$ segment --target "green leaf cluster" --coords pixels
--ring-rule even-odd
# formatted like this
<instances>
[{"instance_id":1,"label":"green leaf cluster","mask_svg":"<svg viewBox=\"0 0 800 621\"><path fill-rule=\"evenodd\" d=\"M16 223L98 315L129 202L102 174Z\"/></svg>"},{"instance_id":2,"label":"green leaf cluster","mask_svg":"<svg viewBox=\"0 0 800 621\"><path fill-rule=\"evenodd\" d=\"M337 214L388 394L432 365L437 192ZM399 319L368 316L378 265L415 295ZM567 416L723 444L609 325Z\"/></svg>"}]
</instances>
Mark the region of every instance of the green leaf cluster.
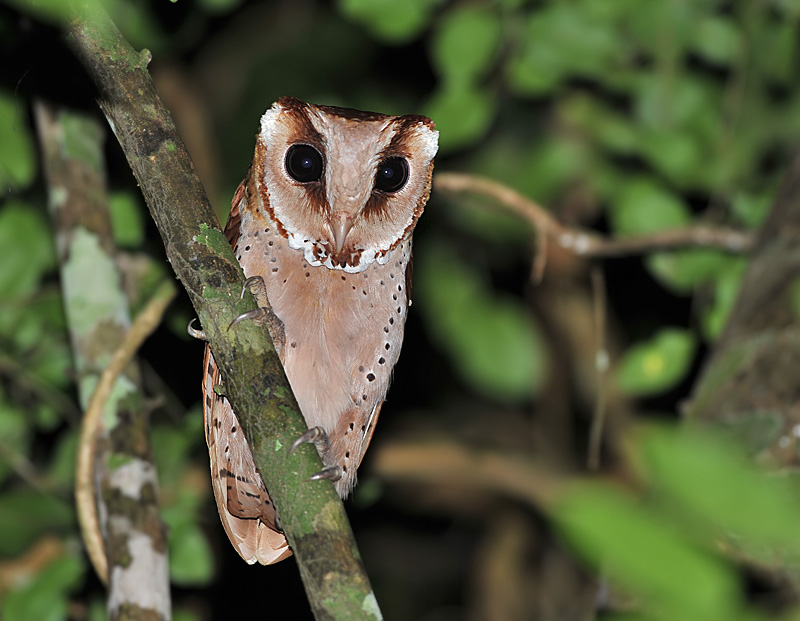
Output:
<instances>
[{"instance_id":1,"label":"green leaf cluster","mask_svg":"<svg viewBox=\"0 0 800 621\"><path fill-rule=\"evenodd\" d=\"M399 40L387 35L381 23L392 18L382 2L361 0L339 3L344 15L362 25L375 37L393 44L423 38L436 81L422 110L436 121L440 134L440 163L456 157L459 168L499 179L554 210L569 204L576 192L588 203L584 226L603 222L614 236L653 234L700 224L755 228L761 223L773 196L781 168L760 166L762 161L787 161L800 126L795 111L800 101L790 67L798 37L792 29L798 13L791 2L768 3L703 1L697 2L598 0L454 3L433 8L433 3L396 3L396 11L411 15L426 11L427 26L408 27ZM645 267L657 284L680 299L702 293L702 302L694 305L696 331L687 329L687 338L695 343L718 337L738 290L743 261L721 251L695 249L651 254L643 259ZM667 391L685 376L695 347L663 350L665 376L633 378L642 348L661 340L654 334L643 339L638 335L621 361L625 377L619 386L637 396ZM480 231L466 212L456 227L471 230L463 243L481 244L501 236L493 213ZM493 251L515 257L528 250L525 237L511 233ZM453 337L440 339L440 345L457 361L468 346ZM447 311L440 307L426 314L429 320ZM506 391L498 383L494 394Z\"/></svg>"},{"instance_id":2,"label":"green leaf cluster","mask_svg":"<svg viewBox=\"0 0 800 621\"><path fill-rule=\"evenodd\" d=\"M432 335L451 358L451 363L475 389L503 402L511 403L529 398L536 392L545 373L542 341L533 318L510 296L495 296L474 272L463 266L453 251L443 245L417 257L420 273L417 283L422 308Z\"/></svg>"},{"instance_id":3,"label":"green leaf cluster","mask_svg":"<svg viewBox=\"0 0 800 621\"><path fill-rule=\"evenodd\" d=\"M638 619L657 620L662 619L757 620L771 618L746 604L738 573L726 555L737 555L757 563L771 564L777 560L795 567L800 551L795 526L800 515L800 500L796 492L796 481L760 469L734 444L699 430L651 427L641 429L631 443L630 458L638 465L640 484L636 490L605 483L581 483L568 490L551 514L563 537L583 556L641 603ZM797 618L790 614L779 618Z\"/></svg>"}]
</instances>

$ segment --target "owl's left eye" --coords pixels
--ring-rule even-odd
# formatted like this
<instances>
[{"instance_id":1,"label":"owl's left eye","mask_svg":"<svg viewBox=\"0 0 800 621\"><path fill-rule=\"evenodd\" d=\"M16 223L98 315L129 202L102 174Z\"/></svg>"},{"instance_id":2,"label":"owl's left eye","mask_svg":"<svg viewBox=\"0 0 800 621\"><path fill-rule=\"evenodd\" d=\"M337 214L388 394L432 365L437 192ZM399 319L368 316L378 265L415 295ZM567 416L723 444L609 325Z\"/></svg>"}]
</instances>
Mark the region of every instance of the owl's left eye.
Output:
<instances>
[{"instance_id":1,"label":"owl's left eye","mask_svg":"<svg viewBox=\"0 0 800 621\"><path fill-rule=\"evenodd\" d=\"M322 156L316 148L306 144L297 144L290 147L286 154L285 161L286 170L293 179L301 183L307 183L321 180L323 168L323 160Z\"/></svg>"},{"instance_id":2,"label":"owl's left eye","mask_svg":"<svg viewBox=\"0 0 800 621\"><path fill-rule=\"evenodd\" d=\"M397 156L385 158L378 166L375 181L375 188L381 191L391 193L399 191L407 182L409 173L408 164L405 158Z\"/></svg>"}]
</instances>

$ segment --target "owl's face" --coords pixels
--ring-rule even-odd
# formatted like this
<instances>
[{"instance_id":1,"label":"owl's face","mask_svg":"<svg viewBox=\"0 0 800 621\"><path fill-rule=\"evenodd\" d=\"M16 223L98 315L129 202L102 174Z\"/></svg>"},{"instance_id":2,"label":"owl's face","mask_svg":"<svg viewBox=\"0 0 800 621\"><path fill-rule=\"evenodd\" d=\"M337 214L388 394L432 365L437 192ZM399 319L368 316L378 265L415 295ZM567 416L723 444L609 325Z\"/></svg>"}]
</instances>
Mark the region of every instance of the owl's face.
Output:
<instances>
[{"instance_id":1,"label":"owl's face","mask_svg":"<svg viewBox=\"0 0 800 621\"><path fill-rule=\"evenodd\" d=\"M429 195L433 160L438 144L438 133L429 119L421 116L391 116L309 104L293 98L281 98L262 117L255 158L257 186L264 205L293 248L301 250L309 264L358 273L376 261L382 265L388 260L387 253L410 235Z\"/></svg>"}]
</instances>

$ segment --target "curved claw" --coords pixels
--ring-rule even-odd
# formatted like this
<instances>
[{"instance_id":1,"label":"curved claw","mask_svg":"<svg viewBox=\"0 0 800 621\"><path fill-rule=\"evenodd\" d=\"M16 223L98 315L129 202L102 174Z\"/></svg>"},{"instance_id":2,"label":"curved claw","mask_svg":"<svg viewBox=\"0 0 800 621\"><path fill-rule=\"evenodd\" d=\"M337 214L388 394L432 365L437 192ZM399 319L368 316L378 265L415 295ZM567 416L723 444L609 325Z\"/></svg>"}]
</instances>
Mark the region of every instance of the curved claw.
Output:
<instances>
[{"instance_id":1,"label":"curved claw","mask_svg":"<svg viewBox=\"0 0 800 621\"><path fill-rule=\"evenodd\" d=\"M316 445L322 443L324 447L327 447L329 440L327 435L323 428L319 426L316 426L309 429L296 439L290 448L287 454L291 455L302 443L313 443Z\"/></svg>"},{"instance_id":2,"label":"curved claw","mask_svg":"<svg viewBox=\"0 0 800 621\"><path fill-rule=\"evenodd\" d=\"M339 481L342 477L342 468L339 466L327 466L320 471L309 477L309 481L323 480L325 479L333 481Z\"/></svg>"},{"instance_id":3,"label":"curved claw","mask_svg":"<svg viewBox=\"0 0 800 621\"><path fill-rule=\"evenodd\" d=\"M229 325L226 330L228 330L236 324L244 320L257 319L261 318L266 317L268 312L266 308L258 308L246 312L241 314L234 319Z\"/></svg>"},{"instance_id":4,"label":"curved claw","mask_svg":"<svg viewBox=\"0 0 800 621\"><path fill-rule=\"evenodd\" d=\"M245 290L251 288L255 285L258 285L258 287L264 289L265 287L264 281L262 276L258 275L254 275L247 278L244 283L240 295L240 299L243 299Z\"/></svg>"},{"instance_id":5,"label":"curved claw","mask_svg":"<svg viewBox=\"0 0 800 621\"><path fill-rule=\"evenodd\" d=\"M191 337L207 342L208 340L204 331L205 330L193 328L192 325L198 318L192 318L187 325L187 332Z\"/></svg>"}]
</instances>

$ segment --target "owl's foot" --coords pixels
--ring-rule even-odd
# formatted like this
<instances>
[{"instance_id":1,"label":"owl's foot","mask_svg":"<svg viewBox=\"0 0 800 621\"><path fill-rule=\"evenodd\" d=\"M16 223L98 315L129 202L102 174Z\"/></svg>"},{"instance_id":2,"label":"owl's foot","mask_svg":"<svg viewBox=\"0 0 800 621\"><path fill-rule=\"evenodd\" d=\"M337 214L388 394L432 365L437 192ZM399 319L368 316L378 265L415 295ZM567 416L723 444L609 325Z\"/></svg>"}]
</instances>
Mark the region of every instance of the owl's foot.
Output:
<instances>
[{"instance_id":1,"label":"owl's foot","mask_svg":"<svg viewBox=\"0 0 800 621\"><path fill-rule=\"evenodd\" d=\"M266 325L273 343L278 354L282 354L285 338L285 332L283 323L273 311L266 294L266 286L261 276L257 275L246 279L239 297L243 297L245 290L249 288L258 304L258 308L241 314L234 319L228 326L228 330L239 322L247 320L257 320Z\"/></svg>"},{"instance_id":2,"label":"owl's foot","mask_svg":"<svg viewBox=\"0 0 800 621\"><path fill-rule=\"evenodd\" d=\"M316 426L309 429L296 439L289 450L289 454L292 454L302 443L313 443L317 449L318 452L321 456L326 451L329 445L329 439L327 434L323 428L319 426Z\"/></svg>"},{"instance_id":3,"label":"owl's foot","mask_svg":"<svg viewBox=\"0 0 800 621\"><path fill-rule=\"evenodd\" d=\"M342 467L338 466L328 466L311 476L308 480L322 480L327 479L335 482L341 479L343 475Z\"/></svg>"},{"instance_id":4,"label":"owl's foot","mask_svg":"<svg viewBox=\"0 0 800 621\"><path fill-rule=\"evenodd\" d=\"M247 278L244 283L240 295L240 299L243 299L245 291L249 289L256 299L257 303L259 304L259 308L246 312L236 317L229 325L227 331L234 325L244 320L268 318L271 313L271 309L266 297L266 287L263 278L258 275Z\"/></svg>"},{"instance_id":5,"label":"owl's foot","mask_svg":"<svg viewBox=\"0 0 800 621\"><path fill-rule=\"evenodd\" d=\"M247 278L242 288L240 295L240 299L243 299L245 290L249 289L259 303L259 306L264 306L268 305L260 303L266 299L266 286L264 282L263 277L259 275L255 275Z\"/></svg>"},{"instance_id":6,"label":"owl's foot","mask_svg":"<svg viewBox=\"0 0 800 621\"><path fill-rule=\"evenodd\" d=\"M241 321L257 319L268 319L272 314L270 309L264 307L260 307L241 314L232 321L227 328L228 331L229 329Z\"/></svg>"},{"instance_id":7,"label":"owl's foot","mask_svg":"<svg viewBox=\"0 0 800 621\"><path fill-rule=\"evenodd\" d=\"M208 340L204 331L200 329L193 328L192 324L198 319L194 317L187 325L187 333L193 338L207 342Z\"/></svg>"},{"instance_id":8,"label":"owl's foot","mask_svg":"<svg viewBox=\"0 0 800 621\"><path fill-rule=\"evenodd\" d=\"M326 452L329 445L329 438L323 427L316 426L309 429L300 436L292 445L289 450L289 454L293 453L302 443L313 443L321 457ZM337 481L342 478L343 472L340 466L327 466L320 471L311 476L308 480L325 480Z\"/></svg>"}]
</instances>

